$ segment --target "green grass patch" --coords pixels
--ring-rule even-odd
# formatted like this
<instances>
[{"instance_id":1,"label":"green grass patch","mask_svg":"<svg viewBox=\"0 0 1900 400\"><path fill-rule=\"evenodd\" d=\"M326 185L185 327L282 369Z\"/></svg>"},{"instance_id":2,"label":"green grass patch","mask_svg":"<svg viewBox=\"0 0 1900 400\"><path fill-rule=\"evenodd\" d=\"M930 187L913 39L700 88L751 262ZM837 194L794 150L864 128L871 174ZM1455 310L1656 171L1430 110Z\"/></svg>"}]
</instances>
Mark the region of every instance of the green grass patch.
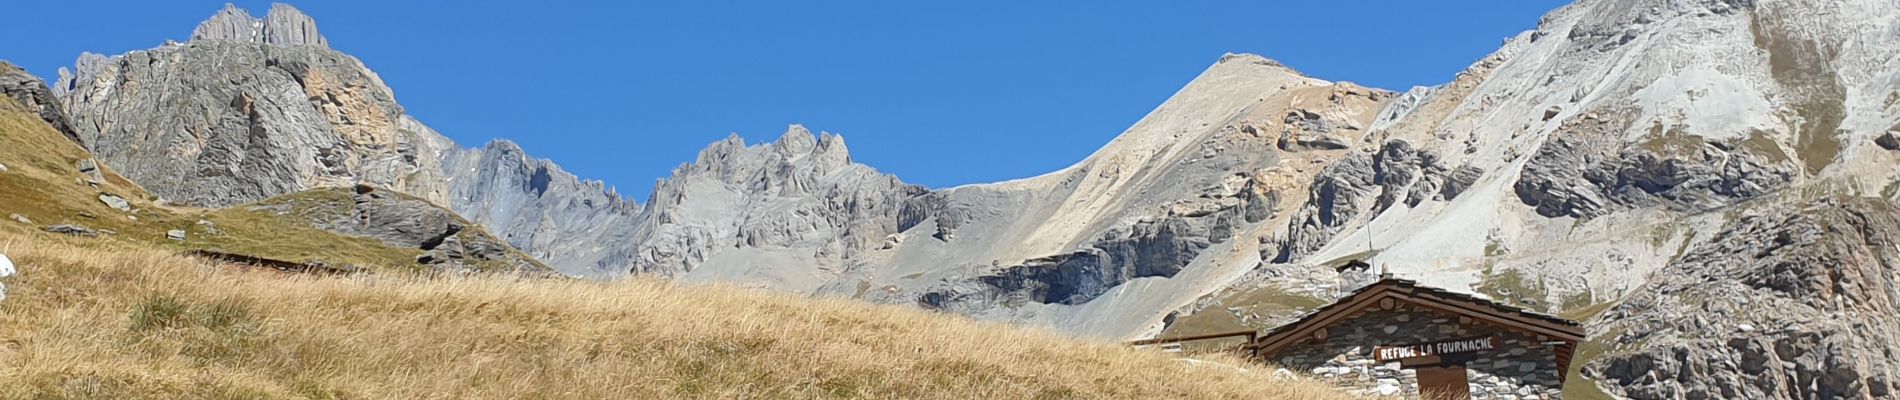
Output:
<instances>
[{"instance_id":1,"label":"green grass patch","mask_svg":"<svg viewBox=\"0 0 1900 400\"><path fill-rule=\"evenodd\" d=\"M1487 266L1484 276L1476 290L1502 303L1533 310L1550 310L1550 305L1544 303L1548 296L1548 286L1539 278L1533 279L1516 270L1506 270L1502 272L1496 272L1494 266ZM1538 304L1527 304L1524 299L1534 300Z\"/></svg>"},{"instance_id":2,"label":"green grass patch","mask_svg":"<svg viewBox=\"0 0 1900 400\"><path fill-rule=\"evenodd\" d=\"M1195 313L1177 318L1157 337L1161 338L1269 329L1289 318L1315 309L1326 304L1326 300L1302 294L1290 293L1279 287L1268 286L1242 290L1227 291L1220 294L1215 303ZM1202 351L1215 350L1243 343L1241 338L1190 342L1184 344L1184 349L1191 351ZM1263 318L1250 318L1256 314Z\"/></svg>"}]
</instances>

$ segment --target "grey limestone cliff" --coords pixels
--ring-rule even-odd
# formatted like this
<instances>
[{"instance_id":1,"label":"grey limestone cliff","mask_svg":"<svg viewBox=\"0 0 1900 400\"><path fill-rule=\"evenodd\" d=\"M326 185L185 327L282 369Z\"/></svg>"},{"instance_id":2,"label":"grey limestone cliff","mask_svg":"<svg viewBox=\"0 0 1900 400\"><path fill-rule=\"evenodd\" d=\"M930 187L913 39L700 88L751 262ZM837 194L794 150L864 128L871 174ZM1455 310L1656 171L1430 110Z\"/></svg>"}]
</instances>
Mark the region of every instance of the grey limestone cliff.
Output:
<instances>
[{"instance_id":1,"label":"grey limestone cliff","mask_svg":"<svg viewBox=\"0 0 1900 400\"><path fill-rule=\"evenodd\" d=\"M83 55L73 71L64 72L56 88L81 142L100 159L167 200L190 205L223 206L319 187L348 185L357 182L408 189L438 179L422 160L434 157L433 149L422 148L428 138L405 125L405 115L388 88L357 59L328 49L307 16L280 4L262 21L230 6L202 24L189 42L111 57Z\"/></svg>"}]
</instances>

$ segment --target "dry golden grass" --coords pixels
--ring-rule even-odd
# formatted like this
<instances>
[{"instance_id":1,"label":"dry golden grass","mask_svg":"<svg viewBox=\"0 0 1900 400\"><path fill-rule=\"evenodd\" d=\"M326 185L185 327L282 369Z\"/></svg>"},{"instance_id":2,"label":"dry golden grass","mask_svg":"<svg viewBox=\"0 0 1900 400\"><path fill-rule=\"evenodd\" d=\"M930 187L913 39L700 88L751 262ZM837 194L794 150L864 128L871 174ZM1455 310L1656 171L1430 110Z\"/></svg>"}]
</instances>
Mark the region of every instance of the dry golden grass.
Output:
<instances>
[{"instance_id":1,"label":"dry golden grass","mask_svg":"<svg viewBox=\"0 0 1900 400\"><path fill-rule=\"evenodd\" d=\"M0 230L0 251L19 263L20 275L6 282L9 293L0 309L0 398L1083 398L1228 398L1345 399L1344 395L1313 381L1274 379L1267 369L1230 358L1216 359L1248 370L1218 365L1190 365L1158 353L899 307L709 286L684 287L644 279L610 283L494 277L435 278L333 277L294 275L215 264L137 245Z\"/></svg>"}]
</instances>

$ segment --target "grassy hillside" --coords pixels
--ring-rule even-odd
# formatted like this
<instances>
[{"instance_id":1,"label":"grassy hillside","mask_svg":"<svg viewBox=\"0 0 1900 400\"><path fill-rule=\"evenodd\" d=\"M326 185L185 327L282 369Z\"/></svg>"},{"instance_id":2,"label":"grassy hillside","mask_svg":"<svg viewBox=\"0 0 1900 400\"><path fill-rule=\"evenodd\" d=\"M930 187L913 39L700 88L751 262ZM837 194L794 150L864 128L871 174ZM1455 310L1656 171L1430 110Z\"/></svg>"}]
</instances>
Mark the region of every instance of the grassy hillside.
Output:
<instances>
[{"instance_id":1,"label":"grassy hillside","mask_svg":"<svg viewBox=\"0 0 1900 400\"><path fill-rule=\"evenodd\" d=\"M428 269L414 261L424 253L421 249L393 247L377 240L335 234L316 227L315 221L334 221L348 218L355 210L350 188L318 188L218 210L195 213L196 217L216 223L219 234L209 234L200 226L191 227L201 233L194 240L173 244L194 250L219 250L251 255L266 255L273 259L302 263L319 262L365 266L373 270L409 272ZM462 230L455 234L464 243L476 242L478 235L493 243L506 243L494 237L479 225L446 211L457 225L476 228ZM510 271L515 265L510 262L469 259L470 267L478 271ZM553 270L516 249L509 248L512 258L550 275ZM387 195L411 199L417 204L425 204L426 200L386 190Z\"/></svg>"},{"instance_id":2,"label":"grassy hillside","mask_svg":"<svg viewBox=\"0 0 1900 400\"><path fill-rule=\"evenodd\" d=\"M20 213L34 223L0 220L0 251L20 266L0 307L0 399L123 398L308 398L331 399L390 398L1227 398L1345 399L1330 388L1304 380L1276 379L1262 367L1214 356L1211 363L1189 364L1158 353L911 309L717 287L680 287L652 281L605 283L499 275L444 277L402 273L342 276L292 274L177 255L184 250L208 249L295 262L318 260L367 266L376 271L413 271L417 251L315 229L308 221L352 201L342 190L315 190L216 211L159 206L144 190L107 170L103 182L87 183L73 164L91 156L9 99L0 100L0 208L0 217ZM44 233L41 226L71 223L114 232L94 239ZM136 211L115 210L97 200L101 193L125 197ZM164 239L172 228L190 232L186 242Z\"/></svg>"},{"instance_id":3,"label":"grassy hillside","mask_svg":"<svg viewBox=\"0 0 1900 400\"><path fill-rule=\"evenodd\" d=\"M829 398L1215 398L1344 399L1329 388L1308 381L1275 379L1265 368L1183 363L1163 354L905 308L720 287L681 287L641 279L614 283L487 276L445 278L297 275L217 264L136 245L31 233L0 232L0 250L18 262L21 274L8 282L8 298L0 306L0 383L0 398Z\"/></svg>"},{"instance_id":4,"label":"grassy hillside","mask_svg":"<svg viewBox=\"0 0 1900 400\"><path fill-rule=\"evenodd\" d=\"M0 174L0 231L22 233L61 223L109 232L94 243L76 243L85 247L106 243L127 243L177 251L206 250L300 263L321 262L326 264L359 266L381 272L413 272L424 268L415 262L422 250L391 247L378 240L337 234L317 228L310 220L310 213L343 212L353 203L345 188L315 189L224 209L210 210L158 205L154 196L100 164L104 179L91 183L74 165L92 156L10 98L0 97L0 164L8 168ZM111 208L98 199L101 194L125 198L135 210L128 212ZM164 238L168 230L186 230L187 240L175 241ZM473 235L490 236L482 229L469 229L457 234L467 243ZM33 222L28 225L9 218L17 214ZM503 266L478 264L476 270L499 269ZM462 226L480 227L459 218ZM520 258L529 258L511 249Z\"/></svg>"}]
</instances>

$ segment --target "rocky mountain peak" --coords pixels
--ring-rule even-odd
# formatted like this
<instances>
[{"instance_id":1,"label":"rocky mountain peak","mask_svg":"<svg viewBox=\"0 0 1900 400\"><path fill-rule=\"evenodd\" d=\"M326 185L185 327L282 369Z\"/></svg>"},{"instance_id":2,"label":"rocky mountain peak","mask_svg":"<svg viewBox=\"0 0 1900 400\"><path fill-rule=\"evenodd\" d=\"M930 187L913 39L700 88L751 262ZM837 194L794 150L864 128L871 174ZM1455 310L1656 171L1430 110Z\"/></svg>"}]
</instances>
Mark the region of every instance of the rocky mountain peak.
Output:
<instances>
[{"instance_id":1,"label":"rocky mountain peak","mask_svg":"<svg viewBox=\"0 0 1900 400\"><path fill-rule=\"evenodd\" d=\"M266 43L281 46L310 45L320 47L327 47L327 41L318 31L315 20L288 4L278 3L273 5L266 17L263 27L263 34Z\"/></svg>"},{"instance_id":2,"label":"rocky mountain peak","mask_svg":"<svg viewBox=\"0 0 1900 400\"><path fill-rule=\"evenodd\" d=\"M1284 67L1284 65L1276 61L1257 54L1245 53L1226 53L1217 61L1217 65L1232 62L1237 62Z\"/></svg>"},{"instance_id":3,"label":"rocky mountain peak","mask_svg":"<svg viewBox=\"0 0 1900 400\"><path fill-rule=\"evenodd\" d=\"M788 161L810 158L807 162L820 171L830 171L850 164L850 157L841 135L824 132L815 135L803 125L793 124L787 130L771 147L777 155Z\"/></svg>"},{"instance_id":4,"label":"rocky mountain peak","mask_svg":"<svg viewBox=\"0 0 1900 400\"><path fill-rule=\"evenodd\" d=\"M107 68L110 58L104 55L90 52L82 52L76 60L72 70L65 67L59 67L57 80L52 89L54 94L59 97L64 97L81 82L95 79L101 71Z\"/></svg>"},{"instance_id":5,"label":"rocky mountain peak","mask_svg":"<svg viewBox=\"0 0 1900 400\"><path fill-rule=\"evenodd\" d=\"M195 29L191 38L192 41L211 40L256 41L261 29L261 21L233 4L227 3L224 8L202 23Z\"/></svg>"},{"instance_id":6,"label":"rocky mountain peak","mask_svg":"<svg viewBox=\"0 0 1900 400\"><path fill-rule=\"evenodd\" d=\"M814 153L817 157L819 162L828 165L845 165L851 163L849 152L842 135L833 134L828 132L822 132L818 137L817 146Z\"/></svg>"},{"instance_id":7,"label":"rocky mountain peak","mask_svg":"<svg viewBox=\"0 0 1900 400\"><path fill-rule=\"evenodd\" d=\"M787 131L772 145L773 149L781 155L787 157L797 157L808 153L816 147L816 139L808 129L801 125L794 124L788 127Z\"/></svg>"},{"instance_id":8,"label":"rocky mountain peak","mask_svg":"<svg viewBox=\"0 0 1900 400\"><path fill-rule=\"evenodd\" d=\"M805 182L851 166L852 162L843 138L839 135L828 133L815 134L804 126L793 123L776 141L748 146L741 136L734 134L710 144L700 152L696 160L675 170L672 180L711 179L741 186L760 185L780 187L774 183L788 178L795 182ZM788 189L803 188L802 183L781 188Z\"/></svg>"},{"instance_id":9,"label":"rocky mountain peak","mask_svg":"<svg viewBox=\"0 0 1900 400\"><path fill-rule=\"evenodd\" d=\"M261 19L252 16L246 11L230 3L200 25L192 33L191 41L227 41L261 43L282 47L301 46L327 47L327 41L318 31L314 20L296 8L286 4L278 3L272 6L265 18Z\"/></svg>"}]
</instances>

